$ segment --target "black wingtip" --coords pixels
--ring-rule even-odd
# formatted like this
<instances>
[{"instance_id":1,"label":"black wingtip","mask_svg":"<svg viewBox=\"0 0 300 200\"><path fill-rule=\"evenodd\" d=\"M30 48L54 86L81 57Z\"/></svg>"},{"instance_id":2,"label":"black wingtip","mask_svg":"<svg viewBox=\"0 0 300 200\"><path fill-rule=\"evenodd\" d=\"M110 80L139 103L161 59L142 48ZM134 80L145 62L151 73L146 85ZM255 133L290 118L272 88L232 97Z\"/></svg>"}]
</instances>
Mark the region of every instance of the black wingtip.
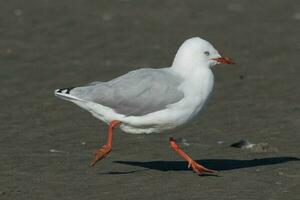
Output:
<instances>
[{"instance_id":1,"label":"black wingtip","mask_svg":"<svg viewBox=\"0 0 300 200\"><path fill-rule=\"evenodd\" d=\"M58 88L57 93L62 93L64 90L65 92L63 93L67 94L70 94L70 91L76 87L67 87L69 88L65 88L59 89Z\"/></svg>"}]
</instances>

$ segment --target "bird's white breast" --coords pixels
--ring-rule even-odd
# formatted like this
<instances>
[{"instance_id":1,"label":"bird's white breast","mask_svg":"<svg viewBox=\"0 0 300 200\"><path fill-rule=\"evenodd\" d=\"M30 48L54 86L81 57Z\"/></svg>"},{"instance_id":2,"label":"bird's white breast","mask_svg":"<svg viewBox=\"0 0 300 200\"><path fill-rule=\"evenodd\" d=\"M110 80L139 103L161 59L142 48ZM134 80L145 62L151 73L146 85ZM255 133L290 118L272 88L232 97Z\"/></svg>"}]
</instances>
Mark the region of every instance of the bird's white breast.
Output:
<instances>
[{"instance_id":1,"label":"bird's white breast","mask_svg":"<svg viewBox=\"0 0 300 200\"><path fill-rule=\"evenodd\" d=\"M188 77L186 80L182 85L185 96L182 107L183 110L187 111L183 113L186 115L181 117L187 117L186 121L190 120L196 116L201 110L205 105L212 91L214 82L214 77L212 71L208 68L203 68L195 70L192 74L191 72L189 79Z\"/></svg>"}]
</instances>

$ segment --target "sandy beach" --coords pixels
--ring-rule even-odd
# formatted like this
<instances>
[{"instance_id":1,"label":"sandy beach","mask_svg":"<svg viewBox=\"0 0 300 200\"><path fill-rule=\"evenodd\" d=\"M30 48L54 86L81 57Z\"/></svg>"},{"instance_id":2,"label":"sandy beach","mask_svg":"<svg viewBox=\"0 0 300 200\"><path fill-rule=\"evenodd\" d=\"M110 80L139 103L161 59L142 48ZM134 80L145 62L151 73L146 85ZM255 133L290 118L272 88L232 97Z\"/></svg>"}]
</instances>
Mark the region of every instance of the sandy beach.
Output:
<instances>
[{"instance_id":1,"label":"sandy beach","mask_svg":"<svg viewBox=\"0 0 300 200\"><path fill-rule=\"evenodd\" d=\"M0 2L0 82L1 86L0 139L0 199L6 200L43 199L81 200L86 199L117 200L168 200L204 199L209 200L239 200L243 199L260 200L295 200L300 198L299 132L300 126L300 69L299 65L300 39L300 6L298 1L235 1L208 1L144 1L122 0L117 1L49 0L11 0ZM54 96L54 89L85 84L94 81L106 81L140 67L169 67L177 50L184 40L193 36L199 36L208 40L225 55L232 57L238 63L232 66L220 65L214 68L215 81L214 92L206 108L199 117L185 127L169 132L159 134L139 135L126 134L118 129L114 132L113 150L108 157L102 160L94 167L88 166L94 151L103 145L106 139L107 126L79 107ZM202 164L219 172L213 174L196 174L187 168L187 164L167 145L170 135L180 140L183 149ZM242 138L256 144L266 144L266 148L253 150L229 147Z\"/></svg>"}]
</instances>

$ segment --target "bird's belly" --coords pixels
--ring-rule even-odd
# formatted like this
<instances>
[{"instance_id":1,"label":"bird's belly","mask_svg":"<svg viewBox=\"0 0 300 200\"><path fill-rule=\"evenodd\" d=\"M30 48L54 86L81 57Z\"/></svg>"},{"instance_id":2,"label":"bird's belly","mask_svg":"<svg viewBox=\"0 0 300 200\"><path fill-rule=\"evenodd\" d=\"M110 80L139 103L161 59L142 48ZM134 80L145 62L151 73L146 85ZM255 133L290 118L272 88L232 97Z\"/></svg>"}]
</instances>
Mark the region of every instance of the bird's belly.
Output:
<instances>
[{"instance_id":1,"label":"bird's belly","mask_svg":"<svg viewBox=\"0 0 300 200\"><path fill-rule=\"evenodd\" d=\"M120 128L125 132L138 134L141 133L157 133L165 131L174 129L186 123L195 117L199 113L203 106L202 101L196 103L196 104L192 105L187 102L183 101L174 104L163 110L156 112L143 116L136 116L126 117L121 120L123 122Z\"/></svg>"}]
</instances>

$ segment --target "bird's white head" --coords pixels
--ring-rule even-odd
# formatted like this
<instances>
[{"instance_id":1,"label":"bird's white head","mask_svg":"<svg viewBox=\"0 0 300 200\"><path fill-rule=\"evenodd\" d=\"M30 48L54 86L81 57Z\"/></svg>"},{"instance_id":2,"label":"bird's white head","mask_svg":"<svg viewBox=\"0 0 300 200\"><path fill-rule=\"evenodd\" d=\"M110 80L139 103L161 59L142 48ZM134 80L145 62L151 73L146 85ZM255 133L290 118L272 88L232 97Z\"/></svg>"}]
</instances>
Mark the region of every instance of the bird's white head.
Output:
<instances>
[{"instance_id":1,"label":"bird's white head","mask_svg":"<svg viewBox=\"0 0 300 200\"><path fill-rule=\"evenodd\" d=\"M175 68L185 68L185 70L197 68L210 68L215 65L220 63L227 64L234 64L233 60L228 57L222 57L216 49L207 41L199 37L192 37L194 38L187 39L180 47L174 59L172 67Z\"/></svg>"}]
</instances>

